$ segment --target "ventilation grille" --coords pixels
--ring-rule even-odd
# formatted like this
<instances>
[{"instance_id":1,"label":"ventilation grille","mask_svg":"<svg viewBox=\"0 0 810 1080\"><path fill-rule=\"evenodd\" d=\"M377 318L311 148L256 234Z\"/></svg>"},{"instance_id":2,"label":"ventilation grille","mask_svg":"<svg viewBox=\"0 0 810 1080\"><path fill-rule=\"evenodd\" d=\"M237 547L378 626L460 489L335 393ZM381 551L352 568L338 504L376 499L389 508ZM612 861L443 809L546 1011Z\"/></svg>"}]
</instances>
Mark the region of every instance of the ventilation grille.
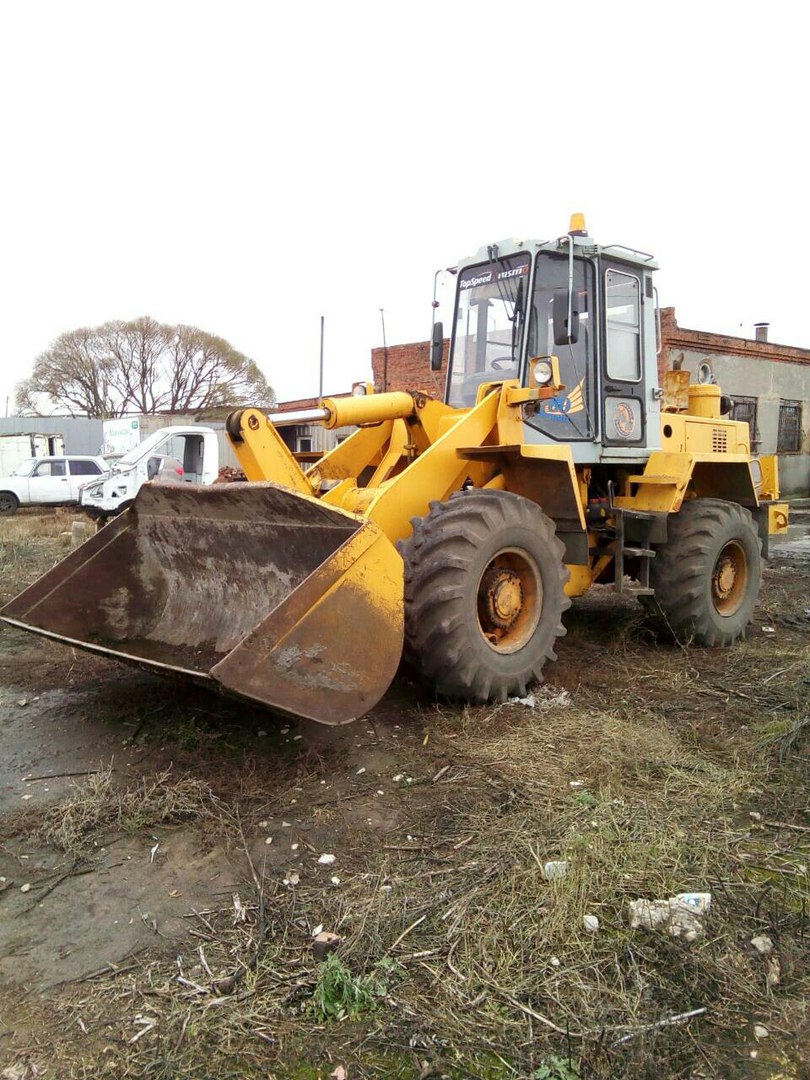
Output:
<instances>
[{"instance_id":1,"label":"ventilation grille","mask_svg":"<svg viewBox=\"0 0 810 1080\"><path fill-rule=\"evenodd\" d=\"M726 429L722 428L714 428L712 434L712 451L718 453L725 453L728 449L728 434Z\"/></svg>"}]
</instances>

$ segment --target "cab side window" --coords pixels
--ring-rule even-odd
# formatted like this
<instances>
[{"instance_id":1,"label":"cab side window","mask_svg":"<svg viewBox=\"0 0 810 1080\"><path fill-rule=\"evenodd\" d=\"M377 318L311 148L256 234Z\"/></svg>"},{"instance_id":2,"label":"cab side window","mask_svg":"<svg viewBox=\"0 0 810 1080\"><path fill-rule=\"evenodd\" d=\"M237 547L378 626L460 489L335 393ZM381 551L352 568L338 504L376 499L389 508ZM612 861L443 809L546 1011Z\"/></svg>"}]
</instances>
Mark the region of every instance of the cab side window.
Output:
<instances>
[{"instance_id":1,"label":"cab side window","mask_svg":"<svg viewBox=\"0 0 810 1080\"><path fill-rule=\"evenodd\" d=\"M638 382L641 378L640 292L640 282L636 276L609 268L606 272L605 286L607 338L607 373L609 378L625 382Z\"/></svg>"}]
</instances>

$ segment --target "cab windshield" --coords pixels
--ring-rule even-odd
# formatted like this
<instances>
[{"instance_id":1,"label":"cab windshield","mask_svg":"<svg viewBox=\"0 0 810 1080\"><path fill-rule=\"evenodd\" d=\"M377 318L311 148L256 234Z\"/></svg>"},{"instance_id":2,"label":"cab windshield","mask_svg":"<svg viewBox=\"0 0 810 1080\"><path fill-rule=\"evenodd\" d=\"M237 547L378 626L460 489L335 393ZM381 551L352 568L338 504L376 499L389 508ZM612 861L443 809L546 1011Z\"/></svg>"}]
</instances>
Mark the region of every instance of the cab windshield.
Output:
<instances>
[{"instance_id":1,"label":"cab windshield","mask_svg":"<svg viewBox=\"0 0 810 1080\"><path fill-rule=\"evenodd\" d=\"M116 469L121 466L126 467L140 461L160 443L166 438L166 429L159 429L147 438L133 447L121 456L113 465Z\"/></svg>"},{"instance_id":2,"label":"cab windshield","mask_svg":"<svg viewBox=\"0 0 810 1080\"><path fill-rule=\"evenodd\" d=\"M531 259L527 252L511 256L494 258L489 262L465 268L459 275L456 313L450 369L448 403L456 407L468 407L474 404L479 386L483 383L519 378L523 320Z\"/></svg>"}]
</instances>

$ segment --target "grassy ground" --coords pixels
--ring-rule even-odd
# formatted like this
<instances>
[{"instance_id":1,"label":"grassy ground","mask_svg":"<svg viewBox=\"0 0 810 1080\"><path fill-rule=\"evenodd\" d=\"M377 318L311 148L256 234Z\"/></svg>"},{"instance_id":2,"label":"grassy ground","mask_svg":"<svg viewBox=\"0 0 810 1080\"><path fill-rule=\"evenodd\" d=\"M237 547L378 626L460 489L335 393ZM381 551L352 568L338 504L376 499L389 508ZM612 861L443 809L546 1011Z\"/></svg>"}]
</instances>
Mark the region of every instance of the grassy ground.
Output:
<instances>
[{"instance_id":1,"label":"grassy ground","mask_svg":"<svg viewBox=\"0 0 810 1080\"><path fill-rule=\"evenodd\" d=\"M97 527L80 512L72 508L66 508L47 513L29 510L19 511L11 517L0 519L0 579L4 599L8 599L26 584L34 580L37 572L42 573L67 553L70 545L69 537L61 534L70 533L72 521L82 521L89 535Z\"/></svg>"},{"instance_id":2,"label":"grassy ground","mask_svg":"<svg viewBox=\"0 0 810 1080\"><path fill-rule=\"evenodd\" d=\"M682 649L657 641L636 608L599 589L572 610L560 655L534 705L458 709L435 703L402 678L369 719L335 733L305 725L295 727L197 693L167 694L162 683L129 684L119 668L107 664L93 699L106 724L122 722L115 684L143 687L136 742L143 757L126 775L108 770L81 779L53 805L21 810L0 822L0 842L18 858L39 851L74 873L93 874L99 852L129 835L165 845L188 833L216 859L220 850L242 868L232 890L212 885L208 904L186 910L186 934L163 937L157 924L152 947L114 964L92 964L81 978L44 992L18 983L0 1001L0 1061L55 1077L341 1077L532 1077L536 1080L623 1077L802 1077L808 1075L808 755L808 563L778 557L766 574L761 608L747 640L730 651ZM667 897L682 891L709 891L713 897L704 935L691 943L626 925L628 900ZM57 537L6 535L0 570L18 579L59 555ZM98 673L97 661L47 644L50 671L69 663L77 691ZM323 961L313 956L312 936L319 927L339 935L342 943ZM13 668L14 685L37 687L38 662ZM549 882L543 868L548 860L567 860L569 873ZM765 956L751 942L764 935L773 943Z\"/></svg>"}]
</instances>

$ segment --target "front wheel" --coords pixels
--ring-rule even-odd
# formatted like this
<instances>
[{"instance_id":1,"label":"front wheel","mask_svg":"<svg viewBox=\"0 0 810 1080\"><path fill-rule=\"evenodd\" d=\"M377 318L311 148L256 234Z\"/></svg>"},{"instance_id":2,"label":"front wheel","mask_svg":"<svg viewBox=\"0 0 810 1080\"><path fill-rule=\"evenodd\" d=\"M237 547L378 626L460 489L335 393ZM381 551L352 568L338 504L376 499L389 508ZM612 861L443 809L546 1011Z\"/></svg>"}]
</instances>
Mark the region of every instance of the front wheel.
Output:
<instances>
[{"instance_id":1,"label":"front wheel","mask_svg":"<svg viewBox=\"0 0 810 1080\"><path fill-rule=\"evenodd\" d=\"M11 516L16 512L19 506L19 501L13 493L9 492L0 492L0 515L5 516Z\"/></svg>"},{"instance_id":2,"label":"front wheel","mask_svg":"<svg viewBox=\"0 0 810 1080\"><path fill-rule=\"evenodd\" d=\"M761 544L750 513L738 504L716 499L701 498L685 502L680 511L669 518L667 542L659 548L651 567L651 583L655 593L650 606L679 641L709 646L727 646L742 637L754 611L761 580Z\"/></svg>"},{"instance_id":3,"label":"front wheel","mask_svg":"<svg viewBox=\"0 0 810 1080\"><path fill-rule=\"evenodd\" d=\"M457 492L445 502L433 502L427 516L413 521L413 536L400 546L405 563L405 624L406 652L421 673L443 696L476 702L503 701L513 694L525 694L528 684L541 680L544 663L557 658L553 648L556 638L566 633L560 618L571 602L563 590L569 574L563 562L564 546L556 536L554 524L535 503L509 492L479 491Z\"/></svg>"}]
</instances>

